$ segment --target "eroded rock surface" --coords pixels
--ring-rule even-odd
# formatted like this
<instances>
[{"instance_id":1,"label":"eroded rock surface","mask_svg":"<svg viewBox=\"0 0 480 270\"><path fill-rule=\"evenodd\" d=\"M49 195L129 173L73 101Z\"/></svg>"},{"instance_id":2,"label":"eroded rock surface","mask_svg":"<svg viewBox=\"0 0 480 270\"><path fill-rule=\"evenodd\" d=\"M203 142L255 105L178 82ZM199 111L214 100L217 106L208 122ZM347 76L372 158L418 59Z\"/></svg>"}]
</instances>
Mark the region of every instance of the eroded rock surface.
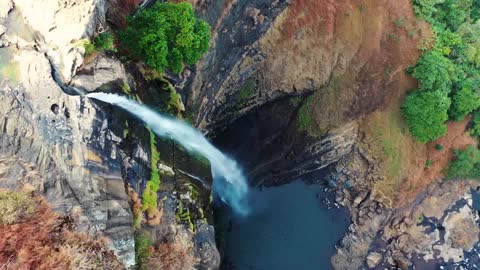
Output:
<instances>
[{"instance_id":1,"label":"eroded rock surface","mask_svg":"<svg viewBox=\"0 0 480 270\"><path fill-rule=\"evenodd\" d=\"M118 137L109 129L111 124L106 118L105 114L84 97L67 95L62 89L82 62L83 47L76 43L91 34L103 15L104 1L16 1L1 1L7 8L2 8L0 23L6 30L1 37L0 60L2 64L0 75L0 121L2 128L0 135L1 179L0 184L5 187L18 188L25 184L31 184L52 203L55 209L76 218L79 230L98 236L107 236L111 241L111 247L127 267L134 265L134 245L131 212L124 186L121 169L121 159L118 153ZM123 74L110 74L115 77ZM43 16L38 16L40 9Z\"/></svg>"},{"instance_id":2,"label":"eroded rock surface","mask_svg":"<svg viewBox=\"0 0 480 270\"><path fill-rule=\"evenodd\" d=\"M351 269L397 267L405 269L413 265L417 256L438 261L457 261L452 258L471 249L473 242L478 242L478 232L472 227L477 221L471 206L457 209L455 205L467 197L470 184L456 182L441 184L441 168L447 164L452 152L450 148L461 148L473 142L464 139L465 123L457 123L443 139L426 146L415 142L405 129L399 109L407 90L416 87L416 82L404 72L405 68L415 63L421 52L417 49L419 44L432 38L427 24L416 18L411 1L326 1L311 0L273 1L239 1L196 1L197 9L216 29L212 48L199 65L179 78L177 87L183 89L189 108L198 108L196 124L206 132L219 137L217 142L245 163L253 181L267 185L280 185L307 173L320 170L326 174L325 178L313 182L325 184L335 192L336 202L349 208L352 215L352 224L332 260L335 269ZM419 221L419 211L439 222L439 228L430 227ZM433 151L436 142L449 147L443 151ZM433 168L427 169L423 166L428 158L435 160ZM453 224L461 224L470 231L452 229Z\"/></svg>"}]
</instances>

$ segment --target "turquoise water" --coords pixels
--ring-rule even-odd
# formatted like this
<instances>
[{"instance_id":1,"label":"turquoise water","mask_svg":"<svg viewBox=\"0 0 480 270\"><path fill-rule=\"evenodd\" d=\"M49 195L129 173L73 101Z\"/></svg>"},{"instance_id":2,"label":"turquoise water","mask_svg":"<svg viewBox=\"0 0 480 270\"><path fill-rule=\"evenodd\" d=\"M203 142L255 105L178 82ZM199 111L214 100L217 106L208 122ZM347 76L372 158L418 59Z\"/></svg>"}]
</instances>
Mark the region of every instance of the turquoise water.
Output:
<instances>
[{"instance_id":1,"label":"turquoise water","mask_svg":"<svg viewBox=\"0 0 480 270\"><path fill-rule=\"evenodd\" d=\"M296 181L290 184L271 188L265 188L261 191L257 190L250 190L252 212L247 218L235 219L231 220L230 228L226 235L225 257L226 263L223 269L247 270L288 270L331 269L330 258L335 252L334 246L341 238L346 231L349 224L349 218L345 209L327 209L317 196L324 194L320 185L307 185L300 181Z\"/></svg>"}]
</instances>

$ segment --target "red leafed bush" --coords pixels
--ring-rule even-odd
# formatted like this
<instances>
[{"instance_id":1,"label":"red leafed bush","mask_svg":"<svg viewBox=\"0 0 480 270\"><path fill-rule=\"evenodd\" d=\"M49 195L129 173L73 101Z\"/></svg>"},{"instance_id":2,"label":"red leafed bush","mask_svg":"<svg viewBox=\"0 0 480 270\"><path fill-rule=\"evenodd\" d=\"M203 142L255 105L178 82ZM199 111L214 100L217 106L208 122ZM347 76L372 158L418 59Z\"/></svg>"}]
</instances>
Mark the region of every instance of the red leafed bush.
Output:
<instances>
[{"instance_id":1,"label":"red leafed bush","mask_svg":"<svg viewBox=\"0 0 480 270\"><path fill-rule=\"evenodd\" d=\"M10 270L25 269L51 270L84 269L124 269L123 265L118 261L114 254L106 249L106 241L102 240L92 240L87 235L73 231L73 224L70 218L59 215L52 210L47 202L42 198L31 195L30 199L35 203L36 207L35 211L31 217L22 219L12 224L0 225L0 269ZM0 190L0 193L12 191Z\"/></svg>"}]
</instances>

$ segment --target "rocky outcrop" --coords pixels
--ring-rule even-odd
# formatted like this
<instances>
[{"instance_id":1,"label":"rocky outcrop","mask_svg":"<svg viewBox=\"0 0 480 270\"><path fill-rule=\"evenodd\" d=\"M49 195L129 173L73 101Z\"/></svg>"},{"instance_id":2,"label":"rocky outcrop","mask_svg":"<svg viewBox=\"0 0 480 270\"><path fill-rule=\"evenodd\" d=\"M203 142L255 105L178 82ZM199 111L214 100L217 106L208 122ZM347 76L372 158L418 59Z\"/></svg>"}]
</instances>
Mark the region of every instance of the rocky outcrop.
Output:
<instances>
[{"instance_id":1,"label":"rocky outcrop","mask_svg":"<svg viewBox=\"0 0 480 270\"><path fill-rule=\"evenodd\" d=\"M406 77L401 70L416 60L416 40L426 33L424 24L416 23L411 27L416 29L413 37L408 38L402 29L395 28L393 21L400 18L413 18L414 14L408 1L385 1L380 4L368 1L361 3L354 1L300 1L250 1L233 1L197 1L198 11L210 22L217 34L210 51L189 79L188 106L200 108L196 124L208 132L232 122L253 109L286 96L305 94L319 90L314 102L317 106L313 113L322 131L350 121L376 109L389 102L393 94L404 92ZM239 103L238 96L246 96Z\"/></svg>"},{"instance_id":2,"label":"rocky outcrop","mask_svg":"<svg viewBox=\"0 0 480 270\"><path fill-rule=\"evenodd\" d=\"M159 214L156 226L144 226L141 231L148 233L154 242L154 247L172 245L179 248L177 254L166 254L173 257L184 254L191 259L189 269L218 269L220 259L215 243L210 196L211 174L208 164L190 155L171 142L159 140L152 146L150 134L143 124L122 111L104 104L95 104L81 94L95 90L119 92L139 98L145 96L152 98L145 103L160 106L155 102L163 101L161 94L171 96L162 88L166 82L147 82L141 78L131 76L119 61L110 55L100 54L90 58L88 63L83 63L83 42L102 26L105 2L100 0L72 1L14 1L1 2L1 10L7 10L0 19L1 30L0 39L0 126L0 186L14 188L26 185L33 186L38 193L46 197L56 210L75 219L76 230L86 232L95 237L106 236L110 241L109 246L128 268L134 267L135 259L131 204L135 203L127 194L127 185L130 195L137 191L136 200L141 196L153 169L159 170L162 184L158 194ZM157 147L161 157L158 164L151 165L153 147ZM45 17L37 17L38 10L45 10ZM136 88L135 78L145 90ZM179 97L179 105L183 106Z\"/></svg>"},{"instance_id":3,"label":"rocky outcrop","mask_svg":"<svg viewBox=\"0 0 480 270\"><path fill-rule=\"evenodd\" d=\"M28 184L33 186L51 202L55 209L76 218L78 230L99 236L107 236L111 241L110 246L127 267L134 265L134 245L131 213L121 171L121 159L118 153L120 138L110 130L112 123L103 112L84 97L67 95L63 90L69 90L66 85L82 61L83 48L77 42L92 33L103 14L104 1L15 1L1 1L7 8L7 12L1 14L0 23L6 31L1 37L0 60L2 68L0 74L0 121L2 128L0 135L0 152L1 166L0 185L13 188ZM40 9L43 16L38 16Z\"/></svg>"},{"instance_id":4,"label":"rocky outcrop","mask_svg":"<svg viewBox=\"0 0 480 270\"><path fill-rule=\"evenodd\" d=\"M110 83L120 80L123 86L123 82L129 89L128 82L126 80L127 76L124 68L122 64L119 60L103 55L98 55L91 62L84 64L80 70L75 75L70 82L71 86L88 91L96 90L102 86L106 86ZM107 90L109 90L107 86Z\"/></svg>"},{"instance_id":5,"label":"rocky outcrop","mask_svg":"<svg viewBox=\"0 0 480 270\"><path fill-rule=\"evenodd\" d=\"M86 0L82 1L68 0L55 1L49 0L34 1L24 0L6 0L11 2L14 7L12 17L8 16L6 28L15 36L27 37L29 33L33 34L28 41L35 40L39 49L40 47L48 56L50 60L55 66L55 71L64 82L68 82L83 61L83 47L79 43L80 39L90 37L99 25L98 23L104 21L105 7L106 0ZM42 16L38 16L39 10L42 10ZM20 21L23 17L24 22ZM18 11L18 15L14 14Z\"/></svg>"},{"instance_id":6,"label":"rocky outcrop","mask_svg":"<svg viewBox=\"0 0 480 270\"><path fill-rule=\"evenodd\" d=\"M413 257L419 254L431 254L432 250L442 255L430 258L448 261L455 254L472 249L472 243L479 240L475 229L467 236L466 232L452 230L454 222L470 229L475 222L470 205L447 219L446 211L451 213L460 199L466 196L464 192L449 193L451 197L445 198L431 190L462 190L464 184L456 183L440 185L438 181L441 177L440 169L424 169L426 158L434 157L440 167L448 162L449 151L432 154L434 144L427 146L414 142L405 129L399 108L407 90L413 88L417 82L403 72L407 66L415 63L420 54L416 45L430 39L429 25L416 19L410 1L321 1L300 0L263 2L265 1L196 1L198 13L208 20L216 32L211 50L201 63L177 79L190 109L198 108L196 125L216 138L216 142L243 162L255 184L272 185L282 184L313 171L322 171L326 178L310 181L326 184L334 191L337 203L349 207L352 215L352 224L332 260L337 269L383 268L388 265L407 268L414 263ZM428 209L435 210L440 229L424 232L425 228L412 213L429 203L426 197L441 203ZM443 139L454 147L461 147L452 141L462 137L464 126ZM424 193L430 183L428 194Z\"/></svg>"},{"instance_id":7,"label":"rocky outcrop","mask_svg":"<svg viewBox=\"0 0 480 270\"><path fill-rule=\"evenodd\" d=\"M373 192L365 192L371 189L364 183L373 183L378 180L373 177L375 169L368 157L362 158L364 165L355 167L354 156L361 154L354 150L336 165L336 169L330 177L336 177L338 183L345 183L345 179L357 179L353 183L352 187L336 189L336 202L346 206L350 209L353 223L337 248L337 254L331 259L335 269L359 269L366 265L370 268L380 269L393 266L403 269L407 269L419 259L430 262L451 263L465 263L465 252L470 252L480 240L480 230L478 226L478 217L472 202L471 186L475 184L471 182L456 182L432 183L426 192L421 194L416 198L415 203L403 208L392 208L385 205L382 197L375 197ZM356 174L358 178L354 177L352 173Z\"/></svg>"}]
</instances>

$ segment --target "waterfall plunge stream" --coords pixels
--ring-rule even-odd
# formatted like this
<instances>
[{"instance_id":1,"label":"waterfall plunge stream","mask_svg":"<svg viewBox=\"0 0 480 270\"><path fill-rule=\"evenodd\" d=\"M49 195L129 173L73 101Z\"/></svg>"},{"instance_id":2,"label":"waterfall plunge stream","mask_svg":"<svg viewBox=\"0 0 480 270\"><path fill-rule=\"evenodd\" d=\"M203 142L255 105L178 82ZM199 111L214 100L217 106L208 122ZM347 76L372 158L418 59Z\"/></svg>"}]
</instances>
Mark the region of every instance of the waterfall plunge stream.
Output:
<instances>
[{"instance_id":1,"label":"waterfall plunge stream","mask_svg":"<svg viewBox=\"0 0 480 270\"><path fill-rule=\"evenodd\" d=\"M86 96L98 100L121 107L141 120L150 127L153 132L159 136L169 138L175 141L184 147L187 151L199 154L207 158L210 162L212 173L214 179L212 187L213 191L220 199L231 207L236 214L245 215L249 212L246 201L246 196L248 192L247 180L239 166L235 161L226 156L209 142L198 130L182 122L170 117L164 116L130 99L115 94L99 93L91 93Z\"/></svg>"}]
</instances>

